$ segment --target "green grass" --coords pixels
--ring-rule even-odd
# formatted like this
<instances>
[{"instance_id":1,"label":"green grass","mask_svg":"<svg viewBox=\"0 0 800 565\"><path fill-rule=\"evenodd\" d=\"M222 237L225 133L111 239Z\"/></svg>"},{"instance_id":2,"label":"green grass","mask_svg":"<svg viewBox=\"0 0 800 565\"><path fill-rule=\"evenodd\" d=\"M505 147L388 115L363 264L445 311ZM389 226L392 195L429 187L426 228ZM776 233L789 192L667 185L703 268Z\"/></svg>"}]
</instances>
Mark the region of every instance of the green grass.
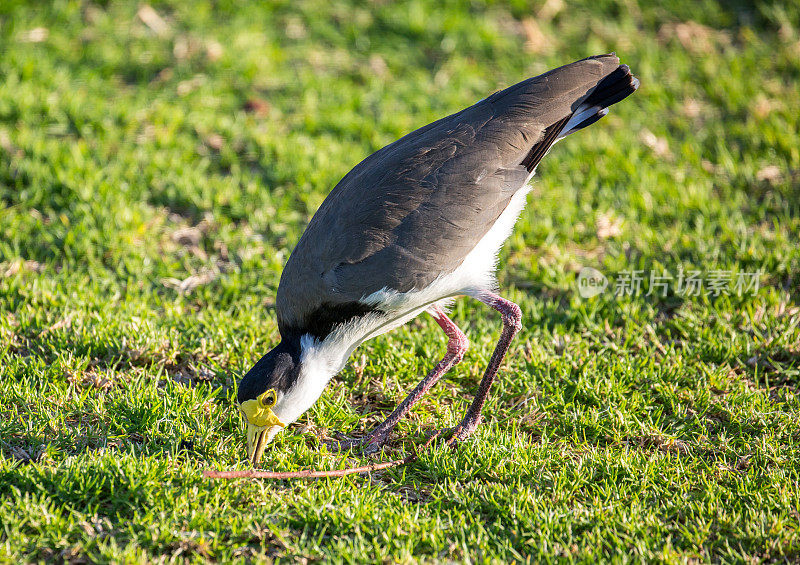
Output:
<instances>
[{"instance_id":1,"label":"green grass","mask_svg":"<svg viewBox=\"0 0 800 565\"><path fill-rule=\"evenodd\" d=\"M511 2L380 2L370 7L338 0L262 3L173 1L152 4L166 25L138 15L139 3L5 0L0 12L0 562L88 559L94 561L206 560L455 561L795 561L800 559L800 309L800 10L796 4L668 0L662 3L598 0ZM501 257L500 289L523 307L524 321L475 438L453 451L438 446L407 467L342 479L311 482L207 481L200 476L204 468L245 468L243 425L233 407L236 381L278 338L273 305L281 267L314 211L334 184L360 159L406 132L472 103L496 89L584 56L615 50L641 79L642 88L599 123L559 144L541 165L529 203ZM279 470L344 467L361 458L327 453L322 441L336 430L355 433L382 419L444 352L444 336L429 319L423 318L363 346L315 406L267 452L262 466ZM452 314L473 344L465 359L399 427L382 460L408 453L429 431L459 421L499 333L499 319L474 302L460 299ZM615 296L611 290L588 300L578 296L576 281L581 265L597 268L613 279L630 270L762 272L757 293ZM523 19L535 17L544 40L528 42Z\"/></svg>"}]
</instances>

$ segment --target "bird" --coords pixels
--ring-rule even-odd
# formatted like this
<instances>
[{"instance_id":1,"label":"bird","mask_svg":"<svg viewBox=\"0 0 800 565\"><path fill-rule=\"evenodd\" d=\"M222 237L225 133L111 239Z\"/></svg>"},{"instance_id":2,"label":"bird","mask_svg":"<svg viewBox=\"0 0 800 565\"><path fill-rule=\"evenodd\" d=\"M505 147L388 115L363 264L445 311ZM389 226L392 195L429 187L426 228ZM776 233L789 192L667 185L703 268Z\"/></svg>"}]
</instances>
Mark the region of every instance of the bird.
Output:
<instances>
[{"instance_id":1,"label":"bird","mask_svg":"<svg viewBox=\"0 0 800 565\"><path fill-rule=\"evenodd\" d=\"M275 304L280 342L256 362L238 384L236 403L247 425L247 460L257 466L269 441L313 406L359 344L402 325L427 311L448 337L446 353L389 416L362 438L344 442L339 446L376 451L385 443L394 427L444 374L462 360L470 342L446 312L458 295L473 298L499 313L503 329L472 401L462 420L449 433L449 442L461 443L477 429L489 391L515 335L522 327L521 308L497 293L496 273L498 254L526 203L537 166L555 142L596 122L608 113L608 108L638 90L639 82L613 52L581 59L501 90L460 111L415 130L365 158L341 179L316 211L288 259L281 274Z\"/></svg>"}]
</instances>

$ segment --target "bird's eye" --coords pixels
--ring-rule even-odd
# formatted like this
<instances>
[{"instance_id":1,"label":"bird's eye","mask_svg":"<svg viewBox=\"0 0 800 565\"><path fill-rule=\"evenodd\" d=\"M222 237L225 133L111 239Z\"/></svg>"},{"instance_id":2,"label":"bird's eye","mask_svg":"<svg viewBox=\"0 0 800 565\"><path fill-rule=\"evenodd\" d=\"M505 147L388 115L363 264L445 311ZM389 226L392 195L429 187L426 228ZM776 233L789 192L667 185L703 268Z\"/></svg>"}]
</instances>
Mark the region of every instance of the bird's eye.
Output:
<instances>
[{"instance_id":1,"label":"bird's eye","mask_svg":"<svg viewBox=\"0 0 800 565\"><path fill-rule=\"evenodd\" d=\"M274 391L267 391L262 398L262 402L264 406L272 408L276 402L276 395Z\"/></svg>"}]
</instances>

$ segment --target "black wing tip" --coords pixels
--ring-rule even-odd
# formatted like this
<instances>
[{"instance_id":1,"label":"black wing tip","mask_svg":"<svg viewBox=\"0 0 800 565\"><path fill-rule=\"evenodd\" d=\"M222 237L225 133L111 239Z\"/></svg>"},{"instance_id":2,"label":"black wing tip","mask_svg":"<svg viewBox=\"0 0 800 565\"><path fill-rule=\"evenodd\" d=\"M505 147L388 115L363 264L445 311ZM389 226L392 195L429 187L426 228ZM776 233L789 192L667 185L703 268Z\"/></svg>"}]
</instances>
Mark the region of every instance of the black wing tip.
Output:
<instances>
[{"instance_id":1,"label":"black wing tip","mask_svg":"<svg viewBox=\"0 0 800 565\"><path fill-rule=\"evenodd\" d=\"M640 84L640 80L631 73L630 67L626 64L620 64L615 72L620 72L623 78L627 80L630 86L634 91L638 89Z\"/></svg>"},{"instance_id":2,"label":"black wing tip","mask_svg":"<svg viewBox=\"0 0 800 565\"><path fill-rule=\"evenodd\" d=\"M601 80L592 92L583 102L584 104L595 105L605 108L617 103L636 91L640 85L640 81L632 74L628 65L624 64L620 64L616 69Z\"/></svg>"},{"instance_id":3,"label":"black wing tip","mask_svg":"<svg viewBox=\"0 0 800 565\"><path fill-rule=\"evenodd\" d=\"M620 64L616 69L600 80L589 96L578 104L579 107L595 106L599 107L598 111L570 129L565 135L594 124L608 113L608 107L622 100L637 90L640 85L639 80L632 74L628 65ZM546 128L541 140L531 149L521 164L530 172L536 167L552 144L558 139L572 114ZM600 55L591 58L598 58L612 56L616 57L615 53Z\"/></svg>"}]
</instances>

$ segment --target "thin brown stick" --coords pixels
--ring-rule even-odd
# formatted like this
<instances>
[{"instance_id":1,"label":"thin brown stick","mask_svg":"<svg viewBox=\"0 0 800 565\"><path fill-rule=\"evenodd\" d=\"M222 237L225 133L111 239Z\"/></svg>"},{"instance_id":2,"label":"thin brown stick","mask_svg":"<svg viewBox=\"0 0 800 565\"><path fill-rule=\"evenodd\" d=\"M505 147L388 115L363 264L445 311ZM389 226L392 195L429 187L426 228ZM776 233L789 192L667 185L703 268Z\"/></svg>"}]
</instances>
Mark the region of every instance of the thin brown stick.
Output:
<instances>
[{"instance_id":1,"label":"thin brown stick","mask_svg":"<svg viewBox=\"0 0 800 565\"><path fill-rule=\"evenodd\" d=\"M205 478L229 479L244 478L256 478L280 480L287 479L338 478L353 474L366 473L407 464L418 458L420 452L426 450L435 439L440 435L442 430L438 430L429 438L419 451L416 450L405 458L363 466L336 470L310 470L281 472L269 471L262 471L254 469L239 471L224 471L206 470L202 473Z\"/></svg>"}]
</instances>

